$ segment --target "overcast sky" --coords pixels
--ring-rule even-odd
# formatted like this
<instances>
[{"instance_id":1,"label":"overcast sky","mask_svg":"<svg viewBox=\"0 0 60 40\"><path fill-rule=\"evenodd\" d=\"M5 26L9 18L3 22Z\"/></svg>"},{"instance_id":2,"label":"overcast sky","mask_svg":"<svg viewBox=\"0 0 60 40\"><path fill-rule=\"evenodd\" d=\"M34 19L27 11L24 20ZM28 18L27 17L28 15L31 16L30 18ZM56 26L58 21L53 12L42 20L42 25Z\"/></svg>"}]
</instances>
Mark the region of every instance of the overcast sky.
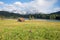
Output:
<instances>
[{"instance_id":1,"label":"overcast sky","mask_svg":"<svg viewBox=\"0 0 60 40\"><path fill-rule=\"evenodd\" d=\"M7 11L16 13L25 14L28 12L29 13L34 13L39 12L48 13L60 11L60 0L0 0L0 11Z\"/></svg>"}]
</instances>

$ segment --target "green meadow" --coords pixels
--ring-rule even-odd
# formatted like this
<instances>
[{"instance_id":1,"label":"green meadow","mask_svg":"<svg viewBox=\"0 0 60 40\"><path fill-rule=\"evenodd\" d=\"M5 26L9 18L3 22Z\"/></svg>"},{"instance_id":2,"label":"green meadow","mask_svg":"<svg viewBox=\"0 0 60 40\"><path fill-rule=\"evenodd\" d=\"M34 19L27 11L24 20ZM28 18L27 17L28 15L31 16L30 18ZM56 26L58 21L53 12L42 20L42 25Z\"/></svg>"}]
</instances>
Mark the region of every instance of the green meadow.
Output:
<instances>
[{"instance_id":1,"label":"green meadow","mask_svg":"<svg viewBox=\"0 0 60 40\"><path fill-rule=\"evenodd\" d=\"M12 20L14 19L10 20L0 20L0 40L60 40L60 22L54 22L43 20L45 21L39 20L25 20L25 22L19 22L16 20Z\"/></svg>"}]
</instances>

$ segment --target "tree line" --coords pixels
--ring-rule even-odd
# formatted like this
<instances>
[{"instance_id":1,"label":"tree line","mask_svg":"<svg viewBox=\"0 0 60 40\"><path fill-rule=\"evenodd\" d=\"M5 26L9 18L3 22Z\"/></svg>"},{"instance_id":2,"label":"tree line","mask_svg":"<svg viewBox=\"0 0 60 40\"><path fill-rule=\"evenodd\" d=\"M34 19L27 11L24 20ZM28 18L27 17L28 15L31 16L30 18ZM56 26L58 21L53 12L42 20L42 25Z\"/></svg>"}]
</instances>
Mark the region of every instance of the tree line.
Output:
<instances>
[{"instance_id":1,"label":"tree line","mask_svg":"<svg viewBox=\"0 0 60 40\"><path fill-rule=\"evenodd\" d=\"M11 19L9 18L14 19L16 19L21 17L25 18L34 19L52 19L57 20L55 19L60 20L60 11L48 14L38 13L32 14L34 13L28 14L22 15L22 14L10 12L4 11L0 11L0 18L2 19L6 18Z\"/></svg>"}]
</instances>

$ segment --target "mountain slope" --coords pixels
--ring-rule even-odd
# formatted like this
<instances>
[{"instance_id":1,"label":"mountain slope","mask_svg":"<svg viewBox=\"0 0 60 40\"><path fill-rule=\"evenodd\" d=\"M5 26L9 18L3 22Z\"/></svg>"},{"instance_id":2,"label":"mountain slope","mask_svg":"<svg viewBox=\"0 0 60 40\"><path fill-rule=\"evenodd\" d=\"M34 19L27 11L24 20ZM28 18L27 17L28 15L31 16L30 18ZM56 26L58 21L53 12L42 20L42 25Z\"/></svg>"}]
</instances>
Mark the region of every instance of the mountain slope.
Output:
<instances>
[{"instance_id":1,"label":"mountain slope","mask_svg":"<svg viewBox=\"0 0 60 40\"><path fill-rule=\"evenodd\" d=\"M6 18L17 18L21 17L28 18L34 18L38 19L36 18L41 19L59 19L60 21L60 11L48 14L39 13L33 14L28 14L22 15L18 13L14 13L5 11L0 11L0 17L3 16Z\"/></svg>"}]
</instances>

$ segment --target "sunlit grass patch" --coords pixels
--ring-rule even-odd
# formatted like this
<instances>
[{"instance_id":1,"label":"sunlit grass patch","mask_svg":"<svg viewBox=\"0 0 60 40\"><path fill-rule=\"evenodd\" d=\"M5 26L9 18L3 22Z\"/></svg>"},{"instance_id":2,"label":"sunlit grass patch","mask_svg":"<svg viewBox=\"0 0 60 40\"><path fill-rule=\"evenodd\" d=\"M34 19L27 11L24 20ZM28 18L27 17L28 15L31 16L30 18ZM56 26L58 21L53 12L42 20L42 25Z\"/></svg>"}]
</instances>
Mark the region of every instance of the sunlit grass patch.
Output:
<instances>
[{"instance_id":1,"label":"sunlit grass patch","mask_svg":"<svg viewBox=\"0 0 60 40\"><path fill-rule=\"evenodd\" d=\"M41 21L35 20L25 20L25 22L19 22L16 20L0 20L0 40L60 40L60 22L55 22L43 21L39 20Z\"/></svg>"}]
</instances>

